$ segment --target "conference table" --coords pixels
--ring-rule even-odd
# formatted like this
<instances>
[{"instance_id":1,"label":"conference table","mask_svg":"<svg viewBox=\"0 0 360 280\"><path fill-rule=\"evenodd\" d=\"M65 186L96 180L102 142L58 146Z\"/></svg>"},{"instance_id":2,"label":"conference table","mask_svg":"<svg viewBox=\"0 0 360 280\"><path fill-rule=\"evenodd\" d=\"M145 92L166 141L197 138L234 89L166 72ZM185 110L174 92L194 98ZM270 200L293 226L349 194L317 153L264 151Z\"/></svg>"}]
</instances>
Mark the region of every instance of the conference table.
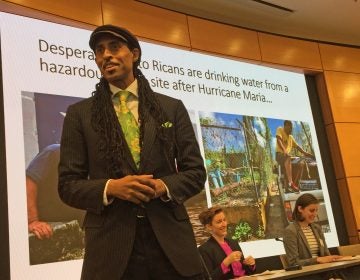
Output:
<instances>
[{"instance_id":1,"label":"conference table","mask_svg":"<svg viewBox=\"0 0 360 280\"><path fill-rule=\"evenodd\" d=\"M282 279L308 279L306 280L315 279L319 279L319 274L326 272L337 271L344 271L357 270L352 273L356 278L351 277L351 279L360 279L360 258L353 258L352 260L348 260L332 262L331 263L311 265L302 267L303 268L299 270L289 271L282 270L268 271L262 273L244 277L236 278L236 280L259 280Z\"/></svg>"}]
</instances>

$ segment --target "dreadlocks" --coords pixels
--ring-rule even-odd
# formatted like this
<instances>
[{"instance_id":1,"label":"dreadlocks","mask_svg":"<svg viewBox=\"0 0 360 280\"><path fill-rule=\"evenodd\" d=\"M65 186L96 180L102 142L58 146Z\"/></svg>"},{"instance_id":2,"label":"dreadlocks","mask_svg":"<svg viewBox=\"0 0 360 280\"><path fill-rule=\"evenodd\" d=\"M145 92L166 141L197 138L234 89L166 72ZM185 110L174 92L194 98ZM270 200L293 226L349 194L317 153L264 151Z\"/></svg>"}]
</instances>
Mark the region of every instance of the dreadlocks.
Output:
<instances>
[{"instance_id":1,"label":"dreadlocks","mask_svg":"<svg viewBox=\"0 0 360 280\"><path fill-rule=\"evenodd\" d=\"M94 101L92 107L92 114L91 119L94 130L100 133L99 148L105 155L105 159L108 165L107 168L108 174L116 177L123 176L127 174L123 164L125 157L124 151L127 145L122 136L122 132L115 112L111 98L111 93L108 82L102 77L96 86L96 90L93 93ZM160 125L168 121L167 117L158 100L157 96L151 88L148 81L138 68L134 68L134 74L138 81L139 113L140 135L139 144L142 149L144 133L144 126L147 120L146 116L149 115L153 117L157 125L157 135L162 144L166 158L169 159L172 152L171 148L172 146L171 140L164 132Z\"/></svg>"}]
</instances>

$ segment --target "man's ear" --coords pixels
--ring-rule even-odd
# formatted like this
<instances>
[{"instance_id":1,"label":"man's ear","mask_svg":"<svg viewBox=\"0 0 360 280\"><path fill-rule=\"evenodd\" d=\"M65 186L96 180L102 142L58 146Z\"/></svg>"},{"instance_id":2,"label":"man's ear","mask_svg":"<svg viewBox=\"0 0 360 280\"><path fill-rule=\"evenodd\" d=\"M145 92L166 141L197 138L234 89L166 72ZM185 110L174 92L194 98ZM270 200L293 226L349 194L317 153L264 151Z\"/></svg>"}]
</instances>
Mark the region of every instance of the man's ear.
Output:
<instances>
[{"instance_id":1,"label":"man's ear","mask_svg":"<svg viewBox=\"0 0 360 280\"><path fill-rule=\"evenodd\" d=\"M138 48L134 48L132 51L133 55L133 62L136 63L134 62L138 61L140 54L140 50Z\"/></svg>"}]
</instances>

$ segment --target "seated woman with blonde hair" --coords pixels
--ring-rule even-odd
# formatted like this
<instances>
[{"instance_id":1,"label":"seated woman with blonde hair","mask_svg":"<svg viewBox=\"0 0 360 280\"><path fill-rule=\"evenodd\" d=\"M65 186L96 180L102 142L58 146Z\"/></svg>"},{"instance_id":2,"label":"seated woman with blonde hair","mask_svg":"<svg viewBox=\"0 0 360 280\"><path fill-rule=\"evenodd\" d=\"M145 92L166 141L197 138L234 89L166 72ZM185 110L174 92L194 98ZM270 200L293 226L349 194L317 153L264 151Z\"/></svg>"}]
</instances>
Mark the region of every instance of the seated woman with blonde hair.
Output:
<instances>
[{"instance_id":1,"label":"seated woman with blonde hair","mask_svg":"<svg viewBox=\"0 0 360 280\"><path fill-rule=\"evenodd\" d=\"M211 234L211 237L203 244L199 247L199 251L204 261L207 270L213 280L220 280L231 279L254 273L255 269L255 261L252 256L244 257L238 242L237 241L226 238L227 232L227 221L222 208L218 207L213 207L200 213L199 218L200 221Z\"/></svg>"}]
</instances>

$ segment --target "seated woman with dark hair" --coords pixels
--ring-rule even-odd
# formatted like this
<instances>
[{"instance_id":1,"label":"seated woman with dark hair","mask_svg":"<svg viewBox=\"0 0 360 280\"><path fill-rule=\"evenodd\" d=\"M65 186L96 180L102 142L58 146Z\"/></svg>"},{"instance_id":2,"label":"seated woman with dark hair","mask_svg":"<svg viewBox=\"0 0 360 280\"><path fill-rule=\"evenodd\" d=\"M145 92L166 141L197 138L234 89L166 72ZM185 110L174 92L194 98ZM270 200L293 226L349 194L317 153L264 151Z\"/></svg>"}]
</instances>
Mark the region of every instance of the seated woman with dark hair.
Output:
<instances>
[{"instance_id":1,"label":"seated woman with dark hair","mask_svg":"<svg viewBox=\"0 0 360 280\"><path fill-rule=\"evenodd\" d=\"M316 197L309 193L305 193L296 199L295 207L293 213L293 218L294 222L285 229L283 241L289 265L295 265L297 264L303 266L321 263L329 263L337 260L340 256L336 255L330 255L321 226L315 223L314 222L318 212L319 202Z\"/></svg>"},{"instance_id":2,"label":"seated woman with dark hair","mask_svg":"<svg viewBox=\"0 0 360 280\"><path fill-rule=\"evenodd\" d=\"M204 261L207 270L213 280L233 279L234 278L252 274L255 270L255 261L253 257L249 256L245 259L237 241L226 238L227 232L227 223L225 215L223 211L220 207L213 207L200 213L199 218L200 221L211 234L211 237L203 244L199 247L199 251Z\"/></svg>"}]
</instances>

